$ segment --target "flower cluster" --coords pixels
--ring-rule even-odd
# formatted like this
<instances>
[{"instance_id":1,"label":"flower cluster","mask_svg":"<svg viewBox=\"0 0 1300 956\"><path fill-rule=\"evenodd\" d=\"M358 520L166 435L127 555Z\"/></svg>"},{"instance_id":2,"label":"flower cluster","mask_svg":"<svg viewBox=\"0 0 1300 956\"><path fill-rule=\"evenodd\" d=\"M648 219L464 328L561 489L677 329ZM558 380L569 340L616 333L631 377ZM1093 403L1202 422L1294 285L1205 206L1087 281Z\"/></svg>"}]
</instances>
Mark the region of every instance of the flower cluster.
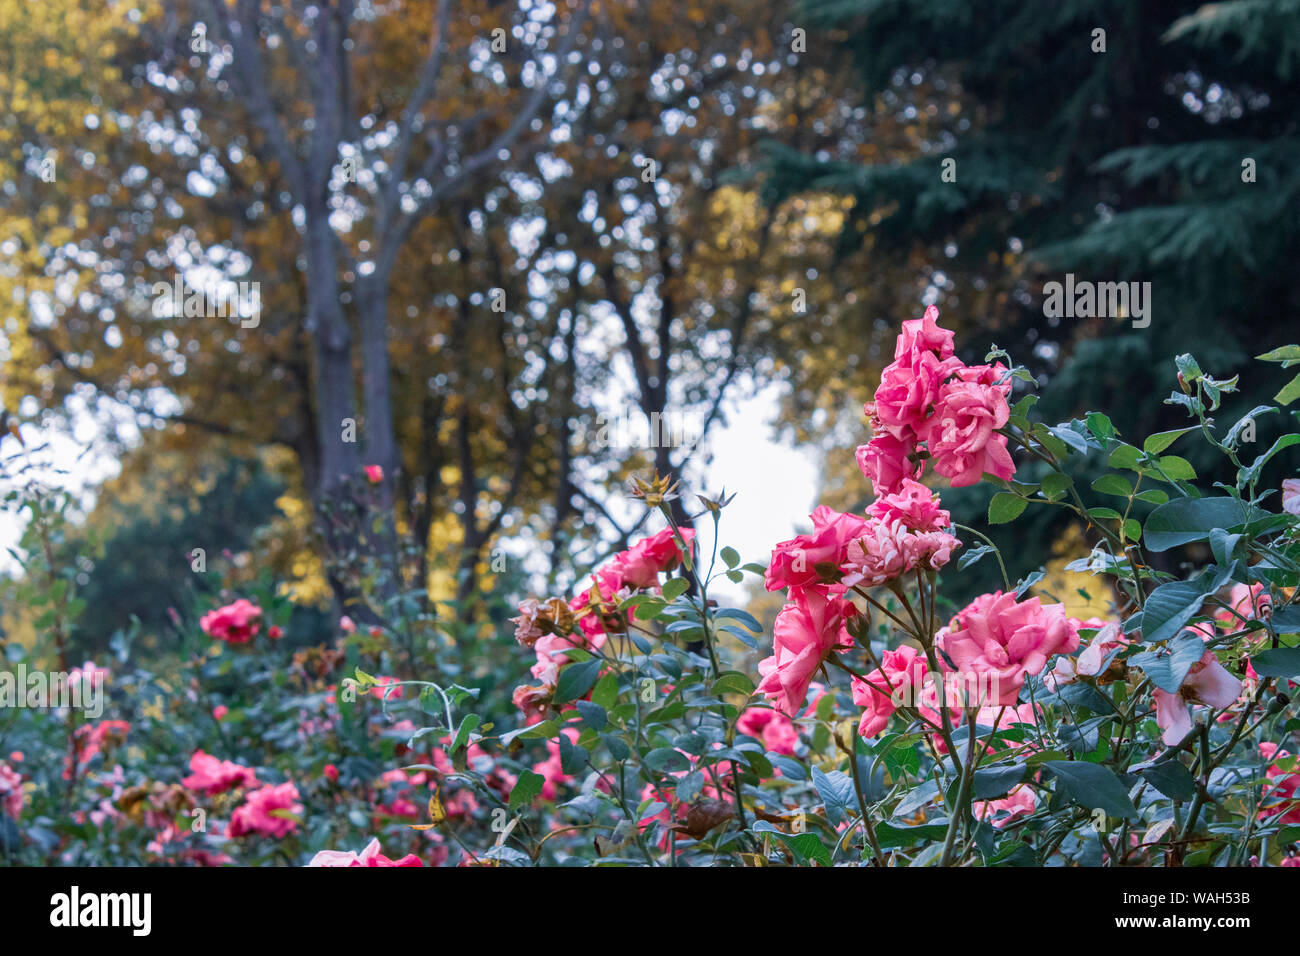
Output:
<instances>
[{"instance_id":1,"label":"flower cluster","mask_svg":"<svg viewBox=\"0 0 1300 956\"><path fill-rule=\"evenodd\" d=\"M895 360L883 371L881 381L866 411L873 428L873 438L857 450L858 465L880 496L898 491L905 479L920 479L928 457L935 471L957 488L978 483L985 472L1007 480L1016 473L1004 436L996 431L1008 423L1010 383L1007 369L1000 364L968 366L953 354L953 333L937 326L938 310L930 305L921 319L905 321L896 343Z\"/></svg>"},{"instance_id":2,"label":"flower cluster","mask_svg":"<svg viewBox=\"0 0 1300 956\"><path fill-rule=\"evenodd\" d=\"M230 604L214 610L204 615L200 621L200 629L210 637L232 645L248 643L260 631L261 608L249 601L241 598Z\"/></svg>"},{"instance_id":3,"label":"flower cluster","mask_svg":"<svg viewBox=\"0 0 1300 956\"><path fill-rule=\"evenodd\" d=\"M531 598L518 605L519 615L511 620L516 625L515 636L519 643L534 650L537 659L530 672L538 684L518 686L512 700L528 720L543 719L547 713L560 668L567 660L566 651L573 647L600 649L610 634L621 633L625 628L617 605L636 590L657 588L660 574L673 571L682 561L681 543L691 548L696 533L690 529L675 529L670 527L643 539L617 554L591 576L592 584L567 602L555 596L543 602Z\"/></svg>"}]
</instances>

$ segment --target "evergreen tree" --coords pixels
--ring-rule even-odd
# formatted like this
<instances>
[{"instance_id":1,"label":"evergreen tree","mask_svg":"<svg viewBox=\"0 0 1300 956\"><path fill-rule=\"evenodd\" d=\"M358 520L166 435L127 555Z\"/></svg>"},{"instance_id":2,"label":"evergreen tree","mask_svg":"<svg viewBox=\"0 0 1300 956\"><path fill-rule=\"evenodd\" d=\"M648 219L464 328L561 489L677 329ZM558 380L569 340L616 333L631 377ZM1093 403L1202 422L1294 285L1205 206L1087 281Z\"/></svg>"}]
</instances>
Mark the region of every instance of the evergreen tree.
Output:
<instances>
[{"instance_id":1,"label":"evergreen tree","mask_svg":"<svg viewBox=\"0 0 1300 956\"><path fill-rule=\"evenodd\" d=\"M1162 403L1174 386L1173 356L1190 351L1218 378L1244 373L1252 392L1222 409L1221 431L1251 409L1244 402L1284 385L1287 374L1251 358L1299 337L1292 267L1300 251L1299 99L1292 90L1300 53L1300 1L1238 0L1206 6L1193 2L950 0L807 0L803 8L810 26L835 29L855 55L870 100L917 113L940 101L948 120L904 162L875 165L772 148L770 197L812 188L837 190L855 199L845 230L846 248L868 238L877 257L917 256L943 263L950 284L940 287L940 308L985 323L981 336L964 336L973 361L990 339L1029 363L1045 387L1037 412L1051 424L1103 406L1128 438L1184 424L1183 409ZM1095 282L1151 282L1149 326L1117 317L1050 318L1044 312L1044 283L1064 282L1066 273ZM1058 529L1047 514L1028 540L1014 542L1020 573L1043 561ZM962 315L961 298L989 284L999 290L991 315ZM946 492L944 501L974 521L989 491ZM1275 416L1258 421L1257 445L1262 453L1285 423ZM1271 468L1295 467L1280 454Z\"/></svg>"}]
</instances>

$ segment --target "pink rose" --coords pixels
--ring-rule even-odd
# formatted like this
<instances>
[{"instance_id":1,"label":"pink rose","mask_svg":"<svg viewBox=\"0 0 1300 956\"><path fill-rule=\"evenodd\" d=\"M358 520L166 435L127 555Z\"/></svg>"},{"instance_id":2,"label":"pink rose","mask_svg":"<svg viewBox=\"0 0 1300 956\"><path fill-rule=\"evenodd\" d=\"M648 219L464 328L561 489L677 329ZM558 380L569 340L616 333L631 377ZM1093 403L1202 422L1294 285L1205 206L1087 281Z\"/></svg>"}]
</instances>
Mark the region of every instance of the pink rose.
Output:
<instances>
[{"instance_id":1,"label":"pink rose","mask_svg":"<svg viewBox=\"0 0 1300 956\"><path fill-rule=\"evenodd\" d=\"M627 550L617 555L611 563L627 585L636 588L648 588L657 585L659 573L674 570L683 558L673 528L665 528L656 534L640 540ZM693 529L681 529L681 535L687 546L691 546L695 535Z\"/></svg>"},{"instance_id":2,"label":"pink rose","mask_svg":"<svg viewBox=\"0 0 1300 956\"><path fill-rule=\"evenodd\" d=\"M937 531L950 526L950 513L941 507L938 495L922 484L910 478L904 478L897 492L879 498L868 507L867 514L884 522L901 521L910 531Z\"/></svg>"},{"instance_id":3,"label":"pink rose","mask_svg":"<svg viewBox=\"0 0 1300 956\"><path fill-rule=\"evenodd\" d=\"M843 585L850 588L859 585L875 587L897 578L919 567L937 569L947 564L953 550L961 546L960 541L949 533L938 531L913 533L899 519L889 523L873 519L862 534L849 543L845 557Z\"/></svg>"},{"instance_id":4,"label":"pink rose","mask_svg":"<svg viewBox=\"0 0 1300 956\"><path fill-rule=\"evenodd\" d=\"M896 339L895 359L901 359L904 355L922 351L934 352L939 359L946 359L954 354L954 333L939 327L937 323L939 311L935 305L929 305L920 320L905 320L902 324L902 330Z\"/></svg>"},{"instance_id":5,"label":"pink rose","mask_svg":"<svg viewBox=\"0 0 1300 956\"><path fill-rule=\"evenodd\" d=\"M608 627L621 627L621 623L612 612L626 594L625 583L621 571L611 564L592 574L592 584L568 603L587 640L603 642ZM593 591L598 598L600 611L592 607Z\"/></svg>"},{"instance_id":6,"label":"pink rose","mask_svg":"<svg viewBox=\"0 0 1300 956\"><path fill-rule=\"evenodd\" d=\"M1300 479L1285 479L1282 483L1282 507L1285 512L1294 515L1300 515Z\"/></svg>"},{"instance_id":7,"label":"pink rose","mask_svg":"<svg viewBox=\"0 0 1300 956\"><path fill-rule=\"evenodd\" d=\"M382 482L384 478L384 472L382 467L377 464L366 465L364 469L368 481L372 484L378 484Z\"/></svg>"},{"instance_id":8,"label":"pink rose","mask_svg":"<svg viewBox=\"0 0 1300 956\"><path fill-rule=\"evenodd\" d=\"M221 793L236 787L258 787L259 783L253 770L230 761L221 760L198 749L192 756L189 765L192 773L181 780L182 786L189 790L211 796Z\"/></svg>"},{"instance_id":9,"label":"pink rose","mask_svg":"<svg viewBox=\"0 0 1300 956\"><path fill-rule=\"evenodd\" d=\"M811 515L815 531L780 543L773 549L769 566L765 575L765 586L770 592L793 587L804 587L833 580L839 576L839 565L843 562L849 542L865 530L867 523L865 519L856 515L839 513L825 506L819 506Z\"/></svg>"},{"instance_id":10,"label":"pink rose","mask_svg":"<svg viewBox=\"0 0 1300 956\"><path fill-rule=\"evenodd\" d=\"M855 704L865 708L858 728L862 737L873 737L885 729L899 706L917 706L920 692L926 681L928 670L924 655L911 646L905 645L895 650L886 651L881 660L881 667L862 680L855 677L852 681L852 694Z\"/></svg>"},{"instance_id":11,"label":"pink rose","mask_svg":"<svg viewBox=\"0 0 1300 956\"><path fill-rule=\"evenodd\" d=\"M395 861L383 855L378 838L374 838L359 854L354 851L337 851L327 850L318 852L306 866L311 867L421 867L425 864L415 854L409 854Z\"/></svg>"},{"instance_id":12,"label":"pink rose","mask_svg":"<svg viewBox=\"0 0 1300 956\"><path fill-rule=\"evenodd\" d=\"M794 716L802 706L813 678L825 659L838 647L851 647L852 639L845 629L846 622L859 612L850 601L830 596L819 588L795 589L775 621L773 654L758 664L762 679L757 690L773 700L777 708L789 716Z\"/></svg>"},{"instance_id":13,"label":"pink rose","mask_svg":"<svg viewBox=\"0 0 1300 956\"><path fill-rule=\"evenodd\" d=\"M1266 771L1266 781L1261 795L1259 819L1272 817L1280 813L1277 822L1282 825L1300 825L1300 771L1282 769L1278 762L1291 756L1287 751L1281 750L1271 742L1260 743L1260 750L1263 758L1272 762ZM1300 860L1300 856L1291 859Z\"/></svg>"},{"instance_id":14,"label":"pink rose","mask_svg":"<svg viewBox=\"0 0 1300 956\"><path fill-rule=\"evenodd\" d=\"M1268 588L1262 583L1251 585L1237 583L1231 588L1226 602L1232 610L1223 609L1216 612L1213 616L1220 626L1229 631L1241 630L1249 620L1270 620L1272 613L1272 600ZM1256 632L1255 637L1265 637L1267 632Z\"/></svg>"},{"instance_id":15,"label":"pink rose","mask_svg":"<svg viewBox=\"0 0 1300 956\"><path fill-rule=\"evenodd\" d=\"M957 674L978 686L988 703L1009 706L1016 703L1026 675L1041 673L1051 655L1076 651L1079 641L1077 629L1071 625L1062 604L1043 605L1037 596L1018 603L1014 594L998 592L978 597L936 635L936 642L951 660Z\"/></svg>"},{"instance_id":16,"label":"pink rose","mask_svg":"<svg viewBox=\"0 0 1300 956\"><path fill-rule=\"evenodd\" d=\"M1007 438L995 431L1006 425L1009 415L1006 393L1003 388L972 381L958 381L945 385L940 394L933 417L929 421L922 436L933 459L935 470L949 479L954 488L977 484L985 472L1008 480L1015 475L1015 467L1007 448Z\"/></svg>"},{"instance_id":17,"label":"pink rose","mask_svg":"<svg viewBox=\"0 0 1300 956\"><path fill-rule=\"evenodd\" d=\"M1013 788L1005 797L990 801L977 801L972 804L972 809L977 819L984 820L992 820L994 828L1002 828L1019 816L1031 814L1036 808L1037 799L1033 789L1026 785L1022 784Z\"/></svg>"},{"instance_id":18,"label":"pink rose","mask_svg":"<svg viewBox=\"0 0 1300 956\"><path fill-rule=\"evenodd\" d=\"M8 815L15 819L19 819L24 803L25 797L20 774L4 763L0 763L0 805Z\"/></svg>"},{"instance_id":19,"label":"pink rose","mask_svg":"<svg viewBox=\"0 0 1300 956\"><path fill-rule=\"evenodd\" d=\"M242 598L231 604L205 614L200 621L200 628L206 634L215 639L221 640L229 644L244 644L257 634L260 628L258 621L262 613L261 608Z\"/></svg>"},{"instance_id":20,"label":"pink rose","mask_svg":"<svg viewBox=\"0 0 1300 956\"><path fill-rule=\"evenodd\" d=\"M743 712L737 721L736 728L738 732L759 740L767 751L790 756L794 756L799 737L798 732L792 720L784 714L767 707L750 707Z\"/></svg>"},{"instance_id":21,"label":"pink rose","mask_svg":"<svg viewBox=\"0 0 1300 956\"><path fill-rule=\"evenodd\" d=\"M905 478L920 478L922 466L911 462L907 457L916 450L914 442L905 442L887 433L878 433L867 444L858 447L856 453L857 463L863 475L872 482L874 493L879 496L895 493L900 489Z\"/></svg>"},{"instance_id":22,"label":"pink rose","mask_svg":"<svg viewBox=\"0 0 1300 956\"><path fill-rule=\"evenodd\" d=\"M238 837L253 833L280 838L297 831L297 821L273 814L277 811L284 812L297 816L303 814L304 806L298 802L299 794L293 783L285 783L277 786L265 786L251 792L243 805L239 806L232 814L228 830L231 837Z\"/></svg>"},{"instance_id":23,"label":"pink rose","mask_svg":"<svg viewBox=\"0 0 1300 956\"><path fill-rule=\"evenodd\" d=\"M1166 745L1173 746L1185 738L1193 726L1188 705L1205 704L1215 708L1227 707L1235 702L1242 689L1242 682L1223 667L1211 650L1206 650L1201 659L1190 669L1176 694L1157 688L1153 693L1157 723L1162 730L1162 739Z\"/></svg>"},{"instance_id":24,"label":"pink rose","mask_svg":"<svg viewBox=\"0 0 1300 956\"><path fill-rule=\"evenodd\" d=\"M880 383L866 409L876 433L885 432L903 441L924 433L945 381L962 367L959 359L952 357L941 360L931 351L920 351L906 354L884 369Z\"/></svg>"},{"instance_id":25,"label":"pink rose","mask_svg":"<svg viewBox=\"0 0 1300 956\"><path fill-rule=\"evenodd\" d=\"M515 635L516 640L521 646L531 647L546 633L538 623L539 613L543 606L537 599L529 598L518 605L519 616L511 619L511 622L516 624Z\"/></svg>"}]
</instances>

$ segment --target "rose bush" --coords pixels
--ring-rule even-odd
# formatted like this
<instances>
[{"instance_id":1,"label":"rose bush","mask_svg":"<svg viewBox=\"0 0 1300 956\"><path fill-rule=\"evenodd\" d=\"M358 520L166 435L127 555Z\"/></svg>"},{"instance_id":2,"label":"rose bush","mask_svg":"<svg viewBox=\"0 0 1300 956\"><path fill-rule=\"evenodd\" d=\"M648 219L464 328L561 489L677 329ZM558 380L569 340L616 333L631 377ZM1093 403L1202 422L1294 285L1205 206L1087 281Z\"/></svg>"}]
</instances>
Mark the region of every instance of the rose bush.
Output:
<instances>
[{"instance_id":1,"label":"rose bush","mask_svg":"<svg viewBox=\"0 0 1300 956\"><path fill-rule=\"evenodd\" d=\"M515 663L501 667L494 648L454 640L411 593L375 597L368 620L344 618L332 645L296 647L287 608L270 583L181 620L177 670L164 676L103 661L79 669L90 680L106 663L111 715L22 712L0 731L0 846L8 859L214 864L284 862L322 866L506 865L1300 865L1300 771L1293 681L1300 678L1300 484L1274 473L1298 432L1250 455L1243 420L1224 429L1212 416L1239 382L1213 379L1190 355L1179 356L1171 402L1187 413L1188 425L1137 440L1120 434L1103 411L1054 425L1034 420L1030 375L997 349L980 366L962 363L935 309L904 323L867 415L873 433L854 455L875 499L858 515L817 507L808 532L776 545L764 565L717 544L728 500L688 495L660 475L635 481L633 493L662 527L588 572L571 592L527 597L500 632ZM1013 581L995 536L1031 508L1065 509L1078 520L1086 550L1067 566L1110 604L1106 616L1072 617L1039 568ZM771 627L711 595L720 578L785 594ZM992 485L986 530L959 525L943 505L943 486ZM75 599L38 560L29 572L32 601L47 604L54 631ZM1001 588L956 604L943 587L979 561L997 562ZM1209 484L1171 446L1201 440L1231 465L1234 481ZM678 497L712 533L708 554L671 505ZM29 536L58 533L59 512L36 501ZM33 766L31 753L62 754L60 766ZM1292 346L1261 358L1293 364L1300 350ZM1085 465L1106 470L1082 487Z\"/></svg>"}]
</instances>

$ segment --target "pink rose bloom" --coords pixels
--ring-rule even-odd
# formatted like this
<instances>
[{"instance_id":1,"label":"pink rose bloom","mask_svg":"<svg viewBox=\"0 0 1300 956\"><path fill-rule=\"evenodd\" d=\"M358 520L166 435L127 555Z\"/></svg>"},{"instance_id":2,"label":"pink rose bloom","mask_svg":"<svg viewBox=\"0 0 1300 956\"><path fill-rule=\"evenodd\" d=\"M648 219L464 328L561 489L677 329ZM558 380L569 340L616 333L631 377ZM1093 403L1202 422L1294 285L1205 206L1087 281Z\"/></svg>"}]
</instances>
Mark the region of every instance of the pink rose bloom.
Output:
<instances>
[{"instance_id":1,"label":"pink rose bloom","mask_svg":"<svg viewBox=\"0 0 1300 956\"><path fill-rule=\"evenodd\" d=\"M554 689L554 685L521 685L516 687L512 695L512 702L521 713L527 726L541 721L546 718Z\"/></svg>"},{"instance_id":2,"label":"pink rose bloom","mask_svg":"<svg viewBox=\"0 0 1300 956\"><path fill-rule=\"evenodd\" d=\"M995 432L1007 423L1010 412L1004 388L969 381L955 381L943 387L934 412L922 436L933 459L935 470L949 479L954 488L973 485L981 481L985 472L1007 480L1015 475L1015 467L1007 448L1007 437Z\"/></svg>"},{"instance_id":3,"label":"pink rose bloom","mask_svg":"<svg viewBox=\"0 0 1300 956\"><path fill-rule=\"evenodd\" d=\"M1251 585L1237 583L1231 588L1226 602L1232 610L1223 609L1216 612L1213 616L1220 626L1229 631L1241 630L1249 620L1269 620L1272 615L1272 599L1267 587L1262 583ZM1266 632L1257 632L1256 637L1266 636Z\"/></svg>"},{"instance_id":4,"label":"pink rose bloom","mask_svg":"<svg viewBox=\"0 0 1300 956\"><path fill-rule=\"evenodd\" d=\"M959 613L936 637L936 643L944 650L963 679L975 682L993 705L1015 705L1026 675L1041 673L1051 655L1076 651L1079 641L1078 634L1065 613L1064 604L1043 605L1037 596L1018 603L1014 594L997 591L979 597Z\"/></svg>"},{"instance_id":5,"label":"pink rose bloom","mask_svg":"<svg viewBox=\"0 0 1300 956\"><path fill-rule=\"evenodd\" d=\"M1076 629L1096 629L1097 633L1076 659L1065 655L1059 657L1053 669L1044 677L1047 684L1053 691L1063 685L1075 682L1081 676L1095 677L1102 673L1102 667L1108 656L1117 649L1127 646L1132 642L1122 634L1118 624L1094 617L1083 621L1071 619L1072 626Z\"/></svg>"},{"instance_id":6,"label":"pink rose bloom","mask_svg":"<svg viewBox=\"0 0 1300 956\"><path fill-rule=\"evenodd\" d=\"M297 821L272 814L276 811L284 811L299 817L305 809L298 801L300 795L293 783L288 782L274 786L264 786L249 793L244 804L234 810L229 825L229 836L233 838L255 833L280 838L297 831Z\"/></svg>"},{"instance_id":7,"label":"pink rose bloom","mask_svg":"<svg viewBox=\"0 0 1300 956\"><path fill-rule=\"evenodd\" d=\"M231 604L212 611L202 617L200 621L201 630L212 638L224 641L229 644L244 644L257 634L260 628L258 621L262 613L261 608L244 599L239 599Z\"/></svg>"},{"instance_id":8,"label":"pink rose bloom","mask_svg":"<svg viewBox=\"0 0 1300 956\"><path fill-rule=\"evenodd\" d=\"M937 531L950 527L950 513L941 507L938 495L922 484L910 478L903 478L899 492L879 498L868 507L867 514L887 523L898 520L911 531Z\"/></svg>"},{"instance_id":9,"label":"pink rose bloom","mask_svg":"<svg viewBox=\"0 0 1300 956\"><path fill-rule=\"evenodd\" d=\"M866 587L874 587L888 582L919 567L937 570L948 562L953 551L961 546L960 541L949 533L938 531L913 533L899 519L889 523L874 519L862 534L850 542L845 556L843 585L850 588L860 584Z\"/></svg>"},{"instance_id":10,"label":"pink rose bloom","mask_svg":"<svg viewBox=\"0 0 1300 956\"><path fill-rule=\"evenodd\" d=\"M946 359L954 354L954 333L939 327L937 323L939 311L935 305L929 305L920 320L907 320L902 323L902 330L896 340L895 359L900 359L908 354L924 351L934 352L939 359Z\"/></svg>"},{"instance_id":11,"label":"pink rose bloom","mask_svg":"<svg viewBox=\"0 0 1300 956\"><path fill-rule=\"evenodd\" d=\"M902 441L887 433L878 433L865 445L859 446L856 451L857 463L862 473L872 484L874 493L879 496L895 493L901 488L903 479L921 477L922 465L912 463L907 457L915 450L915 443Z\"/></svg>"},{"instance_id":12,"label":"pink rose bloom","mask_svg":"<svg viewBox=\"0 0 1300 956\"><path fill-rule=\"evenodd\" d=\"M569 602L569 606L588 640L605 640L605 624L601 614L591 609L592 591L596 590L599 595L600 602L608 608L616 606L627 593L624 579L619 569L612 564L599 570L592 575L593 584L585 589Z\"/></svg>"},{"instance_id":13,"label":"pink rose bloom","mask_svg":"<svg viewBox=\"0 0 1300 956\"><path fill-rule=\"evenodd\" d=\"M864 737L874 737L885 729L899 706L915 707L919 704L919 693L926 681L928 670L924 655L912 646L904 645L895 650L886 651L881 660L881 667L862 680L855 677L852 681L852 696L855 704L865 708L859 726L859 734Z\"/></svg>"},{"instance_id":14,"label":"pink rose bloom","mask_svg":"<svg viewBox=\"0 0 1300 956\"><path fill-rule=\"evenodd\" d=\"M372 484L378 484L382 482L384 478L384 472L381 466L376 464L366 465L364 469L368 481Z\"/></svg>"},{"instance_id":15,"label":"pink rose bloom","mask_svg":"<svg viewBox=\"0 0 1300 956\"><path fill-rule=\"evenodd\" d=\"M8 815L15 819L19 818L25 801L21 775L6 764L0 762L0 805Z\"/></svg>"},{"instance_id":16,"label":"pink rose bloom","mask_svg":"<svg viewBox=\"0 0 1300 956\"><path fill-rule=\"evenodd\" d=\"M657 585L659 573L675 570L683 557L672 528L665 528L654 535L644 538L625 551L615 556L611 563L620 575L624 583L635 588L648 588ZM688 547L692 545L695 535L693 529L681 529L681 536Z\"/></svg>"},{"instance_id":17,"label":"pink rose bloom","mask_svg":"<svg viewBox=\"0 0 1300 956\"><path fill-rule=\"evenodd\" d=\"M1282 483L1282 505L1284 512L1300 516L1300 479L1285 479Z\"/></svg>"},{"instance_id":18,"label":"pink rose bloom","mask_svg":"<svg viewBox=\"0 0 1300 956\"><path fill-rule=\"evenodd\" d=\"M774 622L774 654L759 663L758 669L763 678L756 690L774 700L776 708L793 717L802 706L813 678L825 659L839 647L852 646L852 639L845 629L846 622L858 613L852 602L831 596L816 588L794 590L791 602L784 606Z\"/></svg>"},{"instance_id":19,"label":"pink rose bloom","mask_svg":"<svg viewBox=\"0 0 1300 956\"><path fill-rule=\"evenodd\" d=\"M792 720L786 715L767 707L750 707L743 712L737 722L736 728L738 732L759 740L767 751L790 756L794 756L799 737L798 732Z\"/></svg>"},{"instance_id":20,"label":"pink rose bloom","mask_svg":"<svg viewBox=\"0 0 1300 956\"><path fill-rule=\"evenodd\" d=\"M1162 730L1162 739L1168 747L1179 743L1193 728L1188 705L1205 704L1215 708L1227 707L1235 702L1242 689L1242 682L1221 665L1212 650L1206 650L1202 658L1190 669L1177 693L1170 693L1158 688L1153 693L1157 723Z\"/></svg>"},{"instance_id":21,"label":"pink rose bloom","mask_svg":"<svg viewBox=\"0 0 1300 956\"><path fill-rule=\"evenodd\" d=\"M992 819L993 825L997 828L1004 827L1017 817L1033 813L1037 804L1036 796L1032 788L1024 784L1020 784L1012 789L1004 798L990 801L975 801L971 806L977 819L984 820Z\"/></svg>"},{"instance_id":22,"label":"pink rose bloom","mask_svg":"<svg viewBox=\"0 0 1300 956\"><path fill-rule=\"evenodd\" d=\"M945 381L962 367L959 359L952 357L942 360L930 351L916 351L905 355L883 370L880 384L866 410L873 424L873 431L889 433L902 441L924 433Z\"/></svg>"},{"instance_id":23,"label":"pink rose bloom","mask_svg":"<svg viewBox=\"0 0 1300 956\"><path fill-rule=\"evenodd\" d=\"M519 616L511 619L511 622L516 624L515 635L516 640L521 646L532 647L545 633L537 623L540 611L543 606L537 599L529 598L518 605Z\"/></svg>"},{"instance_id":24,"label":"pink rose bloom","mask_svg":"<svg viewBox=\"0 0 1300 956\"><path fill-rule=\"evenodd\" d=\"M359 854L354 851L339 851L327 850L318 852L306 866L311 867L423 867L423 863L417 855L409 854L395 861L390 859L382 854L378 838L374 838Z\"/></svg>"},{"instance_id":25,"label":"pink rose bloom","mask_svg":"<svg viewBox=\"0 0 1300 956\"><path fill-rule=\"evenodd\" d=\"M254 770L229 761L221 760L198 749L192 756L189 765L192 773L180 782L186 789L211 796L221 793L236 787L250 788L259 786Z\"/></svg>"},{"instance_id":26,"label":"pink rose bloom","mask_svg":"<svg viewBox=\"0 0 1300 956\"><path fill-rule=\"evenodd\" d=\"M844 562L847 546L851 540L864 532L867 526L866 519L852 514L838 513L826 506L819 506L810 516L814 526L814 531L780 543L773 549L769 566L765 575L765 586L770 592L793 587L805 587L839 577L839 565Z\"/></svg>"},{"instance_id":27,"label":"pink rose bloom","mask_svg":"<svg viewBox=\"0 0 1300 956\"><path fill-rule=\"evenodd\" d=\"M1291 756L1287 751L1281 750L1271 742L1260 743L1261 756L1272 762L1266 771L1266 782L1262 791L1259 818L1264 819L1282 813L1277 822L1283 825L1300 824L1300 796L1297 792L1300 788L1300 772L1284 769L1278 765L1280 761Z\"/></svg>"}]
</instances>

